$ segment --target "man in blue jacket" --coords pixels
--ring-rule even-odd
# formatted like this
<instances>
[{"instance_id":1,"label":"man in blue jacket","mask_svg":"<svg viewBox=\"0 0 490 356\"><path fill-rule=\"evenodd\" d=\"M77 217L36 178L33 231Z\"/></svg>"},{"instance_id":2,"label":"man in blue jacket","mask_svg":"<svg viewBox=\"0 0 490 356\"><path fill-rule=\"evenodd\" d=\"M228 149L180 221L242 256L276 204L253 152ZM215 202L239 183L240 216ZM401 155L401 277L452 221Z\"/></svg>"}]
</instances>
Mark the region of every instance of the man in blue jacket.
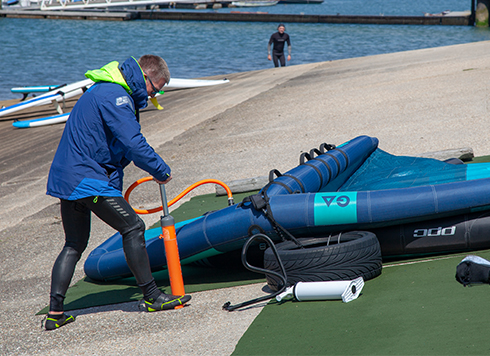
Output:
<instances>
[{"instance_id":1,"label":"man in blue jacket","mask_svg":"<svg viewBox=\"0 0 490 356\"><path fill-rule=\"evenodd\" d=\"M112 62L97 70L88 71L85 75L95 82L78 101L71 112L50 169L47 186L47 194L61 199L61 216L65 233L65 244L53 267L51 280L50 307L45 326L47 330L53 330L74 321L74 317L64 313L63 302L76 265L87 246L90 233L91 212L122 234L124 252L128 265L144 295L139 305L140 309L151 312L161 310L172 309L189 301L191 297L187 295L179 296L163 294L158 288L152 276L144 238L145 226L143 222L122 196L123 169L132 161L136 166L151 174L158 183L166 185L172 178L170 168L146 141L140 131L139 110L147 106L148 96L153 97L171 79L168 67L162 58L152 55L146 55L137 60L132 57L121 64Z\"/></svg>"}]
</instances>

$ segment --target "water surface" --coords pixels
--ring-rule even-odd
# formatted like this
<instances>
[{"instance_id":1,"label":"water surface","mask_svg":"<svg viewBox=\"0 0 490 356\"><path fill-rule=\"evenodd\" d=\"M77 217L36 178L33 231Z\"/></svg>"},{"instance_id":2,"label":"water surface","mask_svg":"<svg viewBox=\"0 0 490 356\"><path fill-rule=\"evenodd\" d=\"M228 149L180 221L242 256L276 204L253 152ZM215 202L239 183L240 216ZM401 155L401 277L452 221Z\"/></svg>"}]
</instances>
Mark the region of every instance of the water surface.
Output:
<instances>
[{"instance_id":1,"label":"water surface","mask_svg":"<svg viewBox=\"0 0 490 356\"><path fill-rule=\"evenodd\" d=\"M267 58L267 43L270 36L276 29L276 23L142 20L124 22L67 20L22 19L0 18L0 100L18 98L20 94L11 94L10 87L31 85L48 85L74 82L83 79L87 70L101 67L112 60L123 61L131 55L137 57L147 53L157 54L166 59L173 77L192 78L271 68L272 64ZM309 24L291 23L286 25L293 46L291 65L349 58L441 46L489 40L490 30L464 26L369 25L341 24ZM352 14L420 15L424 12L436 13L445 10L461 11L470 9L470 1L452 0L443 1L437 0L325 0L323 4L297 5L288 4L262 8L240 9L244 11L267 11L271 13ZM225 12L231 9L220 9Z\"/></svg>"}]
</instances>

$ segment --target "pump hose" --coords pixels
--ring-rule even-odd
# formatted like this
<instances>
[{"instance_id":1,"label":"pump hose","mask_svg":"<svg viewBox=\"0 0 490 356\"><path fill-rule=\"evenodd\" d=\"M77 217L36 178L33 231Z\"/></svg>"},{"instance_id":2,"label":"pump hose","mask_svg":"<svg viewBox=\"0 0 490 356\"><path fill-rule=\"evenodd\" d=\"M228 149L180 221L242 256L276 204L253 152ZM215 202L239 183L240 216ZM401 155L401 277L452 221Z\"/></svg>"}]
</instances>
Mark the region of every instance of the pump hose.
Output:
<instances>
[{"instance_id":1,"label":"pump hose","mask_svg":"<svg viewBox=\"0 0 490 356\"><path fill-rule=\"evenodd\" d=\"M205 179L197 182L193 184L187 188L168 203L169 207L173 205L188 193L199 186L205 184L216 184L222 186L226 190L228 197L228 205L230 206L234 204L234 202L230 188L224 183L221 181L213 179ZM145 182L153 180L153 177L149 176L149 177L142 178L133 183L125 192L124 199L129 202L129 197L131 192L139 185ZM150 209L139 209L133 208L137 214L151 214L163 210L163 206L158 207Z\"/></svg>"},{"instance_id":2,"label":"pump hose","mask_svg":"<svg viewBox=\"0 0 490 356\"><path fill-rule=\"evenodd\" d=\"M287 277L285 269L275 246L271 239L266 235L261 233L257 233L248 239L244 245L242 249L241 259L244 266L250 271L259 273L270 274L275 276L282 280L283 284L282 288L276 292L269 295L250 300L239 304L233 305L228 301L222 307L224 310L231 311L253 304L270 299L281 293L286 289L287 285ZM246 259L247 252L249 247L254 241L260 239L266 242L272 250L276 258L281 271L282 275L274 271L261 268L250 265Z\"/></svg>"}]
</instances>

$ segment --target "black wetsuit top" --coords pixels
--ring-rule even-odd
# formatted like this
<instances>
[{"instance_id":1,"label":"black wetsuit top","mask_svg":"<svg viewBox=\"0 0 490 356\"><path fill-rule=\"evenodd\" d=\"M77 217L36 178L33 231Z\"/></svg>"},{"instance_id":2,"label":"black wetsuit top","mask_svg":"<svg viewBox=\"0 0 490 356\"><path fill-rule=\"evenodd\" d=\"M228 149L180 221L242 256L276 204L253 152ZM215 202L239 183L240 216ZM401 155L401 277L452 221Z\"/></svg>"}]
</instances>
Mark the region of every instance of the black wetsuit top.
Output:
<instances>
[{"instance_id":1,"label":"black wetsuit top","mask_svg":"<svg viewBox=\"0 0 490 356\"><path fill-rule=\"evenodd\" d=\"M269 44L273 44L273 51L279 53L285 52L284 51L284 44L286 41L289 47L291 44L289 35L286 33L280 34L279 32L275 32L277 33L272 34L270 38Z\"/></svg>"}]
</instances>

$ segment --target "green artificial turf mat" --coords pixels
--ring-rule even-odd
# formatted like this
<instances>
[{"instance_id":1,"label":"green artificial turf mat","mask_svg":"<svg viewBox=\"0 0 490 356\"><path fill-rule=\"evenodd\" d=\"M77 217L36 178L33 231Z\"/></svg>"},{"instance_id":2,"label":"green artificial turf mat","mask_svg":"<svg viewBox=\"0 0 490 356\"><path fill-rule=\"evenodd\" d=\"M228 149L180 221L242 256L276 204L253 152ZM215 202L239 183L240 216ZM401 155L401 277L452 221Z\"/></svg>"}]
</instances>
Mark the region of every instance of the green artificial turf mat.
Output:
<instances>
[{"instance_id":1,"label":"green artificial turf mat","mask_svg":"<svg viewBox=\"0 0 490 356\"><path fill-rule=\"evenodd\" d=\"M476 163L486 163L490 162L490 155L486 156L484 156L474 157L471 161L467 162L464 162L469 164Z\"/></svg>"},{"instance_id":2,"label":"green artificial turf mat","mask_svg":"<svg viewBox=\"0 0 490 356\"><path fill-rule=\"evenodd\" d=\"M142 298L142 294L133 277L106 282L93 281L85 277L68 289L65 301L65 310L71 310L134 301ZM247 270L238 263L231 268L216 268L187 265L182 266L182 270L186 293L229 287L265 281L264 275L251 272ZM194 197L170 213L177 223L200 216L207 212L227 207L228 196L217 196L213 193ZM152 273L158 286L167 293L170 293L168 274L167 270ZM235 202L241 202L243 198L257 192L248 192L234 195ZM47 314L48 306L36 314ZM159 221L152 226L160 226Z\"/></svg>"},{"instance_id":3,"label":"green artificial turf mat","mask_svg":"<svg viewBox=\"0 0 490 356\"><path fill-rule=\"evenodd\" d=\"M273 300L260 313L238 343L233 355L440 355L482 355L490 353L487 331L490 318L490 285L464 287L455 280L456 267L465 255L458 254L430 260L412 261L408 264L396 263L384 266L381 276L366 282L359 298L348 303L337 301L318 301L306 302L288 301L281 304ZM490 250L470 253L490 260Z\"/></svg>"}]
</instances>

